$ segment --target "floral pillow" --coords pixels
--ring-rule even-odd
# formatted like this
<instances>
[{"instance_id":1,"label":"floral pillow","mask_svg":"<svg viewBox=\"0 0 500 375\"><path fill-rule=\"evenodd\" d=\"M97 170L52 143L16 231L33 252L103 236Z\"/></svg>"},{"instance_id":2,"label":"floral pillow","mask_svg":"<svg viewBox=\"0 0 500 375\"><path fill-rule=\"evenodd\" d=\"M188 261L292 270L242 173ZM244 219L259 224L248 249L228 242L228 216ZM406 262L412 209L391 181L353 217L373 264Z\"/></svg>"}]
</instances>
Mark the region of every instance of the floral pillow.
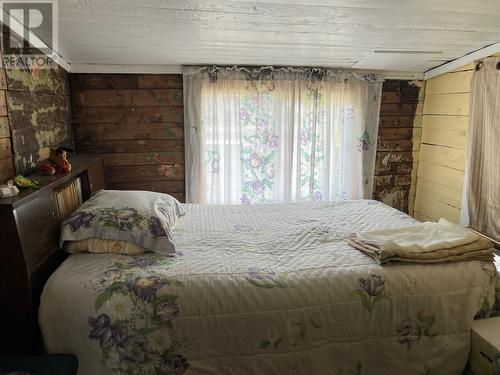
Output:
<instances>
[{"instance_id":1,"label":"floral pillow","mask_svg":"<svg viewBox=\"0 0 500 375\"><path fill-rule=\"evenodd\" d=\"M67 241L64 246L66 251L71 254L80 252L101 253L112 253L132 255L143 253L148 251L131 242L126 241L110 240L95 238L87 238L87 239L76 241Z\"/></svg>"},{"instance_id":2,"label":"floral pillow","mask_svg":"<svg viewBox=\"0 0 500 375\"><path fill-rule=\"evenodd\" d=\"M63 222L60 241L61 248L68 241L78 241L93 238L104 240L125 241L136 245L146 250L166 255L175 253L175 246L172 231L180 217L186 214L183 207L176 199L169 195L160 193L141 191L125 191L101 190L94 195L77 210L73 215Z\"/></svg>"}]
</instances>

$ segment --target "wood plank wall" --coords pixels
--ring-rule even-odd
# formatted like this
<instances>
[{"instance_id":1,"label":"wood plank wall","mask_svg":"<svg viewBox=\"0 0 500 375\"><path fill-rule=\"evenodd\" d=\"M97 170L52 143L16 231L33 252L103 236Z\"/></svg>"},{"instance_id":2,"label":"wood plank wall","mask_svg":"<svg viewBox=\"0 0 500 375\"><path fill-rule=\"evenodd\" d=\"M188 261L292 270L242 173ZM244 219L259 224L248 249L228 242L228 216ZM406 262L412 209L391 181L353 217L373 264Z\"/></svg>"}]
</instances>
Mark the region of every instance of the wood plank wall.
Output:
<instances>
[{"instance_id":1,"label":"wood plank wall","mask_svg":"<svg viewBox=\"0 0 500 375\"><path fill-rule=\"evenodd\" d=\"M415 202L415 218L422 221L435 221L442 217L456 223L460 222L460 211L466 161L468 134L470 92L474 64L470 64L455 71L438 76L427 81L424 108L421 143L417 176L417 190Z\"/></svg>"},{"instance_id":2,"label":"wood plank wall","mask_svg":"<svg viewBox=\"0 0 500 375\"><path fill-rule=\"evenodd\" d=\"M21 174L28 174L34 171L39 161L46 159L49 155L49 148L54 148L63 145L73 147L73 137L71 123L69 81L69 74L63 69L57 66L57 69L41 69L37 70L19 69L6 69L7 84L6 99L7 104L15 171Z\"/></svg>"},{"instance_id":3,"label":"wood plank wall","mask_svg":"<svg viewBox=\"0 0 500 375\"><path fill-rule=\"evenodd\" d=\"M0 184L2 184L14 176L14 170L11 146L10 131L9 121L7 116L6 95L5 95L7 88L6 78L4 69L0 69Z\"/></svg>"},{"instance_id":4,"label":"wood plank wall","mask_svg":"<svg viewBox=\"0 0 500 375\"><path fill-rule=\"evenodd\" d=\"M379 125L378 144L374 181L374 198L407 213L413 214L413 203L415 194L416 170L416 163L420 142L423 96L423 81L386 80L383 85L382 100Z\"/></svg>"},{"instance_id":5,"label":"wood plank wall","mask_svg":"<svg viewBox=\"0 0 500 375\"><path fill-rule=\"evenodd\" d=\"M73 147L73 139L70 120L69 74L63 69L56 65L56 69L17 69L9 67L0 69L0 183L3 183L17 174L29 174L34 171L38 162L49 156L49 148L62 145ZM35 54L42 54L37 50L30 50ZM22 46L22 41L18 35L18 42ZM16 38L15 33L11 37Z\"/></svg>"},{"instance_id":6,"label":"wood plank wall","mask_svg":"<svg viewBox=\"0 0 500 375\"><path fill-rule=\"evenodd\" d=\"M71 74L71 81L73 119L76 149L81 152L104 153L105 173L109 189L149 190L172 194L180 200L185 202L184 150L182 75L153 74Z\"/></svg>"}]
</instances>

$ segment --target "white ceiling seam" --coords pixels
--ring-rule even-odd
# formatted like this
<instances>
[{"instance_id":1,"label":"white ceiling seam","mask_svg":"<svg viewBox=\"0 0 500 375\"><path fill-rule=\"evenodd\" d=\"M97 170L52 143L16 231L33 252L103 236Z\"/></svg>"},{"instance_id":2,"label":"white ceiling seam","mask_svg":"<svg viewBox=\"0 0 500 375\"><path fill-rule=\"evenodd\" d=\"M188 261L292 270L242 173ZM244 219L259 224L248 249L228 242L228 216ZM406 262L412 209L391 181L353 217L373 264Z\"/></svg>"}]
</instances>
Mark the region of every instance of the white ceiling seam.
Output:
<instances>
[{"instance_id":1,"label":"white ceiling seam","mask_svg":"<svg viewBox=\"0 0 500 375\"><path fill-rule=\"evenodd\" d=\"M427 80L437 76L448 72L461 67L468 64L481 59L495 54L500 53L500 42L499 42L478 50L454 60L432 69L425 72L424 75L424 79Z\"/></svg>"}]
</instances>

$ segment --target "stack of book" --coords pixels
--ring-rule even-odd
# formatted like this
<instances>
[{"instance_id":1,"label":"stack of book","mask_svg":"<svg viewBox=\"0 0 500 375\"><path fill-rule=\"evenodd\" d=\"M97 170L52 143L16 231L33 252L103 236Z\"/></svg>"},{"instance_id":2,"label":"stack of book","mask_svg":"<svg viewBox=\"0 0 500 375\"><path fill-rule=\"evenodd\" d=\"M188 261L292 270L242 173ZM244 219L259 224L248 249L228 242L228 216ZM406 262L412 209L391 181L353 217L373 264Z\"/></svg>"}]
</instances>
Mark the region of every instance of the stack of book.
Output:
<instances>
[{"instance_id":1,"label":"stack of book","mask_svg":"<svg viewBox=\"0 0 500 375\"><path fill-rule=\"evenodd\" d=\"M56 210L59 221L62 222L72 214L82 203L81 182L80 178L76 178L66 185L54 191L54 195L56 206Z\"/></svg>"}]
</instances>

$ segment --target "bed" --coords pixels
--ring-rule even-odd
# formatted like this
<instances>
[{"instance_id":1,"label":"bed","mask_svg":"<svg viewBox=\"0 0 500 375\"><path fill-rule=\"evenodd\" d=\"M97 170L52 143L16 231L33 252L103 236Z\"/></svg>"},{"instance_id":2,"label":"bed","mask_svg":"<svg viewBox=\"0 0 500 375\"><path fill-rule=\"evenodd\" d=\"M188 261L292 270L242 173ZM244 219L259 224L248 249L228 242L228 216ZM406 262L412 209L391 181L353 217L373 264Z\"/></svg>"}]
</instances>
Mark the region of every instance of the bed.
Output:
<instances>
[{"instance_id":1,"label":"bed","mask_svg":"<svg viewBox=\"0 0 500 375\"><path fill-rule=\"evenodd\" d=\"M59 267L46 284L41 300L39 322L48 353L67 352L77 354L79 361L79 374L307 374L424 374L429 373L460 374L466 363L470 342L469 330L474 317L487 315L494 302L496 273L493 263L476 261L423 265L393 265L381 267L372 259L347 245L344 237L351 232L411 225L416 221L407 215L374 200L341 201L241 206L186 205L187 213L174 230L178 250L174 257L146 254L134 256L111 254L73 254Z\"/></svg>"}]
</instances>

